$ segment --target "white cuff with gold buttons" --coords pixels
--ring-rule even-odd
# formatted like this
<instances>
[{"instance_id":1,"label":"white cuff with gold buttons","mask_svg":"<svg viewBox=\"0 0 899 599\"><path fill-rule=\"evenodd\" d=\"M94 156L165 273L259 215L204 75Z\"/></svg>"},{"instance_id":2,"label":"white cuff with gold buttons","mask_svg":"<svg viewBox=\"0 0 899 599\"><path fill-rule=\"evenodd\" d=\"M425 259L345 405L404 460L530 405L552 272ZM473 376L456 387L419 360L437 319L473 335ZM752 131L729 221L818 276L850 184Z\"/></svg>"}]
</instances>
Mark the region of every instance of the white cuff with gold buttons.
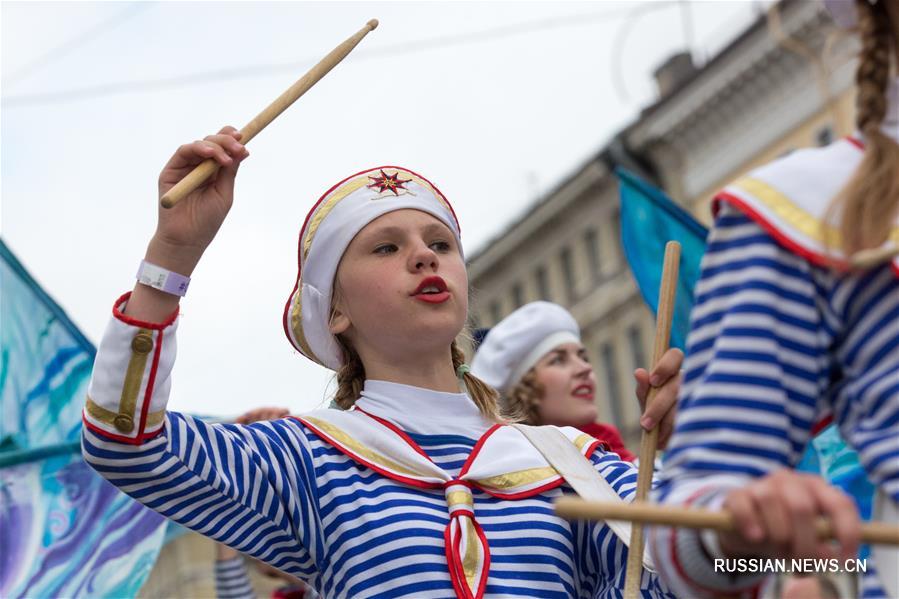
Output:
<instances>
[{"instance_id":1,"label":"white cuff with gold buttons","mask_svg":"<svg viewBox=\"0 0 899 599\"><path fill-rule=\"evenodd\" d=\"M176 351L175 335L177 320L167 325L157 325L129 320L117 309L105 332L97 353L84 412L85 423L96 432L125 442L139 443L156 435L163 427L171 380L171 373Z\"/></svg>"}]
</instances>

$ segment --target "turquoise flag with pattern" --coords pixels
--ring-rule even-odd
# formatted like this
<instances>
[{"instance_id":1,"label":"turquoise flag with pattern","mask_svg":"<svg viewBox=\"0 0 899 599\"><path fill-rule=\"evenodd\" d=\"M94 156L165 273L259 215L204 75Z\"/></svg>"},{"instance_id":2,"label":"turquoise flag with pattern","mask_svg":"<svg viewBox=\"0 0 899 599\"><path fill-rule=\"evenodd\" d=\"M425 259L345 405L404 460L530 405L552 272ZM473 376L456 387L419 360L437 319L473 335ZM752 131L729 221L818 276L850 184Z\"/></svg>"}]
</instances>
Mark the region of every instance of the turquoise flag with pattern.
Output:
<instances>
[{"instance_id":1,"label":"turquoise flag with pattern","mask_svg":"<svg viewBox=\"0 0 899 599\"><path fill-rule=\"evenodd\" d=\"M96 349L28 273L4 242L0 240L0 395L0 597L100 597L119 598L135 596L151 570L165 535L164 518L132 500L96 474L82 459L80 450L81 414Z\"/></svg>"},{"instance_id":2,"label":"turquoise flag with pattern","mask_svg":"<svg viewBox=\"0 0 899 599\"><path fill-rule=\"evenodd\" d=\"M624 252L639 289L646 303L655 315L659 299L659 290L662 277L662 266L666 243L673 240L681 243L681 256L670 344L685 351L687 335L689 331L689 317L693 302L693 290L700 274L700 261L705 249L705 241L709 231L661 191L628 171L619 168L615 170L618 175L621 205L621 241Z\"/></svg>"}]
</instances>

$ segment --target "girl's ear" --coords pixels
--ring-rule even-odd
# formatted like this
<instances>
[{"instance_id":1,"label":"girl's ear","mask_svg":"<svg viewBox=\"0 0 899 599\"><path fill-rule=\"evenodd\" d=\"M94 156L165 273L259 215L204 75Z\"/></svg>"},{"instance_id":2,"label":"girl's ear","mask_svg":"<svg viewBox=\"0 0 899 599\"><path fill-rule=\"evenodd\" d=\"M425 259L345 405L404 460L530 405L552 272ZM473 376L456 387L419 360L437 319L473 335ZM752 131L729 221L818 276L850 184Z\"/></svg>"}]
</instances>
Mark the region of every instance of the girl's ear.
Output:
<instances>
[{"instance_id":1,"label":"girl's ear","mask_svg":"<svg viewBox=\"0 0 899 599\"><path fill-rule=\"evenodd\" d=\"M349 329L351 322L348 315L343 312L339 307L335 306L332 312L329 322L329 331L332 335L336 335L344 333Z\"/></svg>"},{"instance_id":2,"label":"girl's ear","mask_svg":"<svg viewBox=\"0 0 899 599\"><path fill-rule=\"evenodd\" d=\"M346 332L352 324L348 315L344 310L341 288L338 279L335 275L333 292L331 304L331 313L328 325L330 333L335 336Z\"/></svg>"}]
</instances>

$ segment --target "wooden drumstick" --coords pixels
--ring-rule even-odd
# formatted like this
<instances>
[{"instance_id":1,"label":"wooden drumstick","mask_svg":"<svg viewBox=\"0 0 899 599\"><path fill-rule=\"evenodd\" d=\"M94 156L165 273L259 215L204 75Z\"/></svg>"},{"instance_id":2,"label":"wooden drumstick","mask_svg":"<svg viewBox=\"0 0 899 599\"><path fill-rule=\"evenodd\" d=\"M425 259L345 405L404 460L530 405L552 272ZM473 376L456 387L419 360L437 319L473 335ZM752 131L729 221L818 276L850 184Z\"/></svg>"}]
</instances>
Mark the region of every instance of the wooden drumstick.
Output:
<instances>
[{"instance_id":1,"label":"wooden drumstick","mask_svg":"<svg viewBox=\"0 0 899 599\"><path fill-rule=\"evenodd\" d=\"M721 532L734 532L736 528L732 515L726 511L716 511L705 509L655 505L651 504L629 504L617 502L593 502L571 497L562 497L555 502L555 513L563 518L577 520L613 520L698 529L711 529ZM899 526L889 522L870 521L862 523L861 542L866 544L899 545ZM815 522L819 539L833 539L833 528L827 519L822 518Z\"/></svg>"},{"instance_id":2,"label":"wooden drumstick","mask_svg":"<svg viewBox=\"0 0 899 599\"><path fill-rule=\"evenodd\" d=\"M378 26L378 20L372 19L354 35L336 47L318 63L240 130L242 136L239 142L245 145L348 55L367 34ZM186 176L162 196L161 203L163 207L170 208L201 185L218 170L219 164L213 159L207 159L196 167Z\"/></svg>"},{"instance_id":3,"label":"wooden drumstick","mask_svg":"<svg viewBox=\"0 0 899 599\"><path fill-rule=\"evenodd\" d=\"M652 362L653 369L658 364L669 347L669 340L672 323L679 267L681 245L675 241L669 241L665 247L664 261L659 296L656 330ZM651 486L656 449L658 441L658 422L650 431L643 430L641 437L637 486L634 502L645 502ZM635 599L639 594L639 585L642 573L644 543L642 522L632 521L631 533L626 572L624 595L624 599ZM651 404L659 388L650 387L645 404L644 412Z\"/></svg>"}]
</instances>

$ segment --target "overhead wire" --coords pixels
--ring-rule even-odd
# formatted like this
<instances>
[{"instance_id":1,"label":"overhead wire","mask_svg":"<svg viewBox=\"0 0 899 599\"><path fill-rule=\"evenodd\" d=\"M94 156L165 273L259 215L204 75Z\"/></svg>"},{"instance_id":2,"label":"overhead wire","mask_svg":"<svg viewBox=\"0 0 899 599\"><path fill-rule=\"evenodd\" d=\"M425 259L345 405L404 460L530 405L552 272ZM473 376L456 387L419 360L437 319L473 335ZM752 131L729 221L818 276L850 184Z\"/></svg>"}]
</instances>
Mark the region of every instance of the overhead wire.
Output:
<instances>
[{"instance_id":1,"label":"overhead wire","mask_svg":"<svg viewBox=\"0 0 899 599\"><path fill-rule=\"evenodd\" d=\"M7 108L40 104L69 102L117 94L149 92L236 79L264 77L285 72L295 73L303 67L315 63L316 57L303 60L280 63L266 63L192 73L170 77L144 80L120 81L48 92L7 96L2 97L2 105ZM633 13L633 7L629 6L592 13L585 13L501 26L480 31L417 40L367 49L355 53L351 60L365 60L459 46L467 44L487 42L529 33L567 27L581 26L609 19L627 17ZM645 10L652 10L676 4L674 0L660 2L646 2L639 5Z\"/></svg>"},{"instance_id":2,"label":"overhead wire","mask_svg":"<svg viewBox=\"0 0 899 599\"><path fill-rule=\"evenodd\" d=\"M148 2L138 2L130 4L122 10L118 11L111 17L101 22L70 39L50 49L35 59L6 76L2 78L2 87L8 87L14 85L20 81L29 77L37 71L56 60L76 49L100 37L130 19L154 5Z\"/></svg>"}]
</instances>

